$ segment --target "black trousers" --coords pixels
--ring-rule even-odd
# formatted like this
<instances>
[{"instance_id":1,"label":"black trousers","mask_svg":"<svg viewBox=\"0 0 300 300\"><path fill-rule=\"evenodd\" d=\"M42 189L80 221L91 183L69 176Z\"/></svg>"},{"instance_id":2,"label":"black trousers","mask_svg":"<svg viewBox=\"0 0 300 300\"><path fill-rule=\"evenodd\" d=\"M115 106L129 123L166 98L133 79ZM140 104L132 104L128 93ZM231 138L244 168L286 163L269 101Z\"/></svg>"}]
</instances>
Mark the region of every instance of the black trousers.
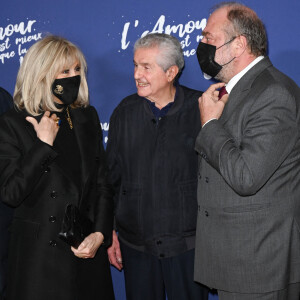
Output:
<instances>
[{"instance_id":1,"label":"black trousers","mask_svg":"<svg viewBox=\"0 0 300 300\"><path fill-rule=\"evenodd\" d=\"M152 255L135 250L127 246L120 242L123 261L125 279L126 297L127 300L165 300L167 295L168 300L208 300L208 288L193 281L194 271L194 249L173 257L160 259Z\"/></svg>"}]
</instances>

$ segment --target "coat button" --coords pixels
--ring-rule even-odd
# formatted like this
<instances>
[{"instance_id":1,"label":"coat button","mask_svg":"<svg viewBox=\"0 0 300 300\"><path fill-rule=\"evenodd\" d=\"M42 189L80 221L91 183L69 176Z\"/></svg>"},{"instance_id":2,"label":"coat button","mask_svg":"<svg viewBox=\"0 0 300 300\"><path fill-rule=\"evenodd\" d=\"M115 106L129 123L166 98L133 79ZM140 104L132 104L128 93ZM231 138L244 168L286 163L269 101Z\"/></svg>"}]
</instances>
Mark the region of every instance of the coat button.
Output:
<instances>
[{"instance_id":1,"label":"coat button","mask_svg":"<svg viewBox=\"0 0 300 300\"><path fill-rule=\"evenodd\" d=\"M208 217L209 215L208 211L205 211L205 216Z\"/></svg>"},{"instance_id":2,"label":"coat button","mask_svg":"<svg viewBox=\"0 0 300 300\"><path fill-rule=\"evenodd\" d=\"M58 193L56 191L52 191L50 194L50 197L54 199L58 197Z\"/></svg>"},{"instance_id":3,"label":"coat button","mask_svg":"<svg viewBox=\"0 0 300 300\"><path fill-rule=\"evenodd\" d=\"M205 182L208 183L209 183L209 178L207 177L205 177Z\"/></svg>"},{"instance_id":4,"label":"coat button","mask_svg":"<svg viewBox=\"0 0 300 300\"><path fill-rule=\"evenodd\" d=\"M50 216L49 218L49 222L54 223L56 221L56 217L54 216Z\"/></svg>"},{"instance_id":5,"label":"coat button","mask_svg":"<svg viewBox=\"0 0 300 300\"><path fill-rule=\"evenodd\" d=\"M50 246L55 247L57 246L57 242L54 240L50 240L49 243Z\"/></svg>"},{"instance_id":6,"label":"coat button","mask_svg":"<svg viewBox=\"0 0 300 300\"><path fill-rule=\"evenodd\" d=\"M123 190L122 193L124 195L126 195L126 190Z\"/></svg>"},{"instance_id":7,"label":"coat button","mask_svg":"<svg viewBox=\"0 0 300 300\"><path fill-rule=\"evenodd\" d=\"M162 241L161 240L157 240L156 243L157 245L161 245L162 243Z\"/></svg>"},{"instance_id":8,"label":"coat button","mask_svg":"<svg viewBox=\"0 0 300 300\"><path fill-rule=\"evenodd\" d=\"M50 167L46 167L44 171L46 173L50 172Z\"/></svg>"}]
</instances>

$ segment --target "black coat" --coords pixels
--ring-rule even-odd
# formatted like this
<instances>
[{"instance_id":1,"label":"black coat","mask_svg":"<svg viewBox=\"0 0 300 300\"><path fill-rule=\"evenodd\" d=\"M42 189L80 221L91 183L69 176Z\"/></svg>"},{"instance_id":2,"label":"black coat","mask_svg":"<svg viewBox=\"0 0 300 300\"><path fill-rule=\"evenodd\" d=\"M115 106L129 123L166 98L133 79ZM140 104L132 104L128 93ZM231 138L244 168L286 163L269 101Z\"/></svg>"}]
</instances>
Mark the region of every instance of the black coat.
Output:
<instances>
[{"instance_id":1,"label":"black coat","mask_svg":"<svg viewBox=\"0 0 300 300\"><path fill-rule=\"evenodd\" d=\"M111 172L111 180L114 185L116 193L115 202L115 217L120 239L133 248L161 257L170 257L194 248L197 211L197 155L194 149L195 139L201 127L198 100L201 92L181 86L177 86L175 101L166 115L159 120L156 120L146 100L136 94L130 96L124 99L115 110L111 118L107 150L109 165Z\"/></svg>"},{"instance_id":2,"label":"black coat","mask_svg":"<svg viewBox=\"0 0 300 300\"><path fill-rule=\"evenodd\" d=\"M9 238L8 229L12 217L13 209L4 204L0 201L0 300L4 297L6 285L6 277L7 263L8 241ZM0 87L0 115L12 107L13 101L11 95L7 91Z\"/></svg>"},{"instance_id":3,"label":"black coat","mask_svg":"<svg viewBox=\"0 0 300 300\"><path fill-rule=\"evenodd\" d=\"M96 110L92 107L76 109L70 111L76 138L81 156L82 180L82 185L77 187L56 163L57 153L48 145L39 140L31 124L25 120L27 114L22 111L11 110L0 118L0 177L1 199L11 206L16 207L13 222L11 229L12 235L9 256L10 263L9 267L8 300L33 300L60 299L64 300L85 299L113 299L112 288L109 265L105 248L101 246L95 258L83 260L75 257L69 246L57 238L66 204L71 199L80 204L81 211L85 212L95 222L95 230L103 233L105 237L105 242L108 246L111 242L112 220L112 212L113 206L109 186L106 181L106 166L100 125Z\"/></svg>"}]
</instances>

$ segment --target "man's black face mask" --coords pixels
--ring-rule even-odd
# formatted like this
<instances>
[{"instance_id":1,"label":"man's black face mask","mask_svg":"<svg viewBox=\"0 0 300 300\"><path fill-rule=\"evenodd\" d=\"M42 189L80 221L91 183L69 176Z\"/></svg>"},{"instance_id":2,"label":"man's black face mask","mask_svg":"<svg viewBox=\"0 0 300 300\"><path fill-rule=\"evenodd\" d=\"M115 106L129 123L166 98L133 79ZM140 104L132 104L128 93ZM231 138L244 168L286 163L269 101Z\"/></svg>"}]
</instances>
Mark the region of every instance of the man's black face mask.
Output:
<instances>
[{"instance_id":1,"label":"man's black face mask","mask_svg":"<svg viewBox=\"0 0 300 300\"><path fill-rule=\"evenodd\" d=\"M216 49L216 46L200 42L197 49L197 58L202 72L212 77L214 77L221 71L222 67L228 64L235 59L235 57L231 59L228 63L222 65L218 64L215 60L215 54L217 49L219 49L225 45L230 43L237 37L233 37L233 38Z\"/></svg>"}]
</instances>

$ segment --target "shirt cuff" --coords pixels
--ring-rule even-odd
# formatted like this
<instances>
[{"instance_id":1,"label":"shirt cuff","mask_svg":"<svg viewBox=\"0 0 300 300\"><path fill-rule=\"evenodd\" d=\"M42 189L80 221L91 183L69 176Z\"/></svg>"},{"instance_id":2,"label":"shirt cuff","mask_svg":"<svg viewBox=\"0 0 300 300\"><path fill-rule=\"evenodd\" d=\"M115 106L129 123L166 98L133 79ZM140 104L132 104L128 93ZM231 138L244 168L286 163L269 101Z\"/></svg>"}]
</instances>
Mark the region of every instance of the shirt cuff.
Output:
<instances>
[{"instance_id":1,"label":"shirt cuff","mask_svg":"<svg viewBox=\"0 0 300 300\"><path fill-rule=\"evenodd\" d=\"M209 120L202 125L202 128L211 121L213 120L217 120L217 118L213 118Z\"/></svg>"}]
</instances>

